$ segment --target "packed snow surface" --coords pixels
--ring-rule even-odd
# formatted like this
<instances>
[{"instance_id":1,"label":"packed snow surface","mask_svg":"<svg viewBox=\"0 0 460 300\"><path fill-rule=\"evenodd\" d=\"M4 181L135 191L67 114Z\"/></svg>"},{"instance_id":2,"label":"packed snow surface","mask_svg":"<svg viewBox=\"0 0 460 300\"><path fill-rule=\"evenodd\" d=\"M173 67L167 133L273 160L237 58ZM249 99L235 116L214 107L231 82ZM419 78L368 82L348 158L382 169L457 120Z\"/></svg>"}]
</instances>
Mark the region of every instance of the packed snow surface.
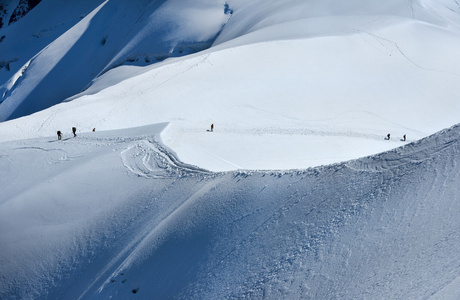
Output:
<instances>
[{"instance_id":1,"label":"packed snow surface","mask_svg":"<svg viewBox=\"0 0 460 300\"><path fill-rule=\"evenodd\" d=\"M460 295L460 195L460 128L457 124L460 110L460 6L456 0L357 0L345 1L265 0L206 0L74 1L44 0L20 20L0 29L0 299L360 299L458 299ZM64 133L58 141L56 131ZM76 126L77 137L70 132Z\"/></svg>"}]
</instances>

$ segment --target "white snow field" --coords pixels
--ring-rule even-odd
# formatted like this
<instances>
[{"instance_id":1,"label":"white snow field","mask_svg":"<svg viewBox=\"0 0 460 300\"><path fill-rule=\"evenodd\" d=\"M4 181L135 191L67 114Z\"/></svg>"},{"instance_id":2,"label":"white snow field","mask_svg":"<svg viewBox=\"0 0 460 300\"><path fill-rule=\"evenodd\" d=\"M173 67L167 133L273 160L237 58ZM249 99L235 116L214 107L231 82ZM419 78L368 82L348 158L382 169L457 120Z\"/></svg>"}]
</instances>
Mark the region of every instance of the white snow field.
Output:
<instances>
[{"instance_id":1,"label":"white snow field","mask_svg":"<svg viewBox=\"0 0 460 300\"><path fill-rule=\"evenodd\" d=\"M316 1L294 0L203 0L73 1L43 0L20 21L0 29L0 299L460 299L460 163L460 4L455 0L330 0ZM57 130L63 131L62 141L57 139ZM77 127L77 137L72 136L71 127Z\"/></svg>"}]
</instances>

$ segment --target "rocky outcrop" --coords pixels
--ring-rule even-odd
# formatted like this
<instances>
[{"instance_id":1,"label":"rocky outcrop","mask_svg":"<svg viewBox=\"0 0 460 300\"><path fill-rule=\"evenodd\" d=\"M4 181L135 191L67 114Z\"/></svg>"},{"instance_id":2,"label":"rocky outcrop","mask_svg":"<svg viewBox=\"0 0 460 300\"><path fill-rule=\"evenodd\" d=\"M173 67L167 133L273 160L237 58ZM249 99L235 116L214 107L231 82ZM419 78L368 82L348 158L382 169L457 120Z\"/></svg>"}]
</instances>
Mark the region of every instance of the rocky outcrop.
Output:
<instances>
[{"instance_id":1,"label":"rocky outcrop","mask_svg":"<svg viewBox=\"0 0 460 300\"><path fill-rule=\"evenodd\" d=\"M0 1L0 28L11 24L17 21L27 14L31 10L42 1L40 0L20 0L16 7L11 7L12 3L9 1Z\"/></svg>"}]
</instances>

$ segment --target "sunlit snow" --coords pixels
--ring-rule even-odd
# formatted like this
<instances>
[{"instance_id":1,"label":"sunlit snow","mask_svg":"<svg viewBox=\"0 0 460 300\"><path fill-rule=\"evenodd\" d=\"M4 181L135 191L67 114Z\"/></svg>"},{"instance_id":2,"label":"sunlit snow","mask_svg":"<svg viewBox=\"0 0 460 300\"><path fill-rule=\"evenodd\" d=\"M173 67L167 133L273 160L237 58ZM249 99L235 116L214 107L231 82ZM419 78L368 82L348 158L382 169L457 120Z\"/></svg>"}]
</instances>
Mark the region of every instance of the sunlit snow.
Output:
<instances>
[{"instance_id":1,"label":"sunlit snow","mask_svg":"<svg viewBox=\"0 0 460 300\"><path fill-rule=\"evenodd\" d=\"M43 0L20 21L0 29L0 66L0 88L0 299L376 299L459 299L460 177L460 129L457 125L460 107L460 6L455 0L327 1L284 0L224 1L203 0L75 1ZM59 141L56 131L64 133ZM76 126L77 137L70 132Z\"/></svg>"}]
</instances>

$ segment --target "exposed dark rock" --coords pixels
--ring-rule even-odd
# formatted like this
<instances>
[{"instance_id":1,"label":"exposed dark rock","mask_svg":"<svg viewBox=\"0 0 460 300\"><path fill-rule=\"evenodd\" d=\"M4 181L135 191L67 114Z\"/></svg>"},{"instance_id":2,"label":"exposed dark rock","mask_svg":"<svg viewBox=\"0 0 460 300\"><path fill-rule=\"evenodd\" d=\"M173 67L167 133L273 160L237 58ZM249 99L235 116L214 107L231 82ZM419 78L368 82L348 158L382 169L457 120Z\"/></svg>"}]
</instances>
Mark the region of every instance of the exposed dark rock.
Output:
<instances>
[{"instance_id":1,"label":"exposed dark rock","mask_svg":"<svg viewBox=\"0 0 460 300\"><path fill-rule=\"evenodd\" d=\"M4 24L4 23L3 19L5 18L7 14L7 9L5 8L7 8L5 3L2 2L4 1L0 1L0 28L2 28Z\"/></svg>"},{"instance_id":2,"label":"exposed dark rock","mask_svg":"<svg viewBox=\"0 0 460 300\"><path fill-rule=\"evenodd\" d=\"M19 59L17 57L12 59L6 60L0 60L0 69L4 68L9 71L10 71L10 63L15 62Z\"/></svg>"},{"instance_id":3,"label":"exposed dark rock","mask_svg":"<svg viewBox=\"0 0 460 300\"><path fill-rule=\"evenodd\" d=\"M18 5L14 10L10 17L8 25L13 23L19 20L20 19L41 2L41 0L20 0L19 4Z\"/></svg>"}]
</instances>

